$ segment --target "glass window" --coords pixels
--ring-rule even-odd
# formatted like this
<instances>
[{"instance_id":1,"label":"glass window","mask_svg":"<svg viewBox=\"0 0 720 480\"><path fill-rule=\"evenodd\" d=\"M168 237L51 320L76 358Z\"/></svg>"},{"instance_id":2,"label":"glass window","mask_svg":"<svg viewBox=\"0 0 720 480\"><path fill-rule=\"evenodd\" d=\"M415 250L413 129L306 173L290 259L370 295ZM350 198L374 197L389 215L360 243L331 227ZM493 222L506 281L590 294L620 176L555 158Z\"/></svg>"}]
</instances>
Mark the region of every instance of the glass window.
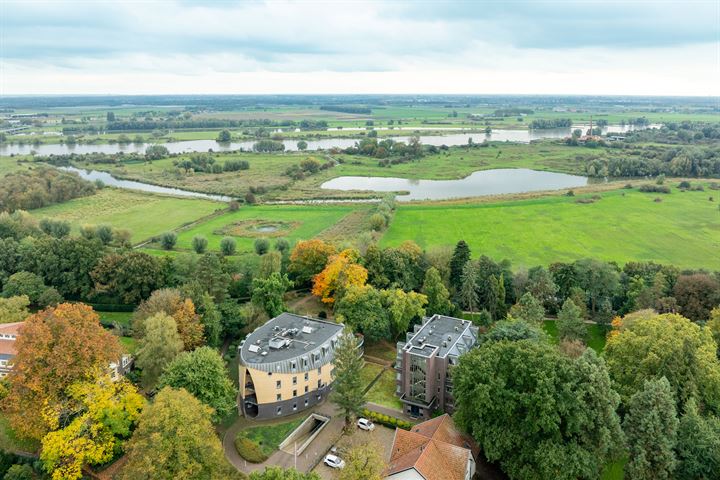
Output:
<instances>
[{"instance_id":1,"label":"glass window","mask_svg":"<svg viewBox=\"0 0 720 480\"><path fill-rule=\"evenodd\" d=\"M297 395L297 390L293 390L293 397L296 397Z\"/></svg>"},{"instance_id":2,"label":"glass window","mask_svg":"<svg viewBox=\"0 0 720 480\"><path fill-rule=\"evenodd\" d=\"M276 382L276 389L280 389L281 387L281 381L279 380L277 381Z\"/></svg>"},{"instance_id":3,"label":"glass window","mask_svg":"<svg viewBox=\"0 0 720 480\"><path fill-rule=\"evenodd\" d=\"M295 375L292 379L292 383L293 385L297 385L297 378Z\"/></svg>"},{"instance_id":4,"label":"glass window","mask_svg":"<svg viewBox=\"0 0 720 480\"><path fill-rule=\"evenodd\" d=\"M277 395L276 393L276 401L281 401L282 397L282 395L278 393Z\"/></svg>"},{"instance_id":5,"label":"glass window","mask_svg":"<svg viewBox=\"0 0 720 480\"><path fill-rule=\"evenodd\" d=\"M282 414L282 407L278 407L277 409L277 413L275 414L280 415Z\"/></svg>"}]
</instances>

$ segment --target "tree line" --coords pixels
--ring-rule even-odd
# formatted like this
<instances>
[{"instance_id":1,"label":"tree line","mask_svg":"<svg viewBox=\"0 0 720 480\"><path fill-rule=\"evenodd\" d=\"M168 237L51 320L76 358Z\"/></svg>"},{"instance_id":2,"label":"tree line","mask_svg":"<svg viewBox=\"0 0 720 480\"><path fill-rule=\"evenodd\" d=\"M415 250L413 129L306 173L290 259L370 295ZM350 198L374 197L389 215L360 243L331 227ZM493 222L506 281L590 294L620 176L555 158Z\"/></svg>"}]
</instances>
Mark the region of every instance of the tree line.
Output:
<instances>
[{"instance_id":1,"label":"tree line","mask_svg":"<svg viewBox=\"0 0 720 480\"><path fill-rule=\"evenodd\" d=\"M79 197L91 195L96 192L96 185L82 179L75 173L65 172L52 168L45 167L31 170L5 174L0 183L0 212L12 212L16 210L29 210L67 201Z\"/></svg>"}]
</instances>

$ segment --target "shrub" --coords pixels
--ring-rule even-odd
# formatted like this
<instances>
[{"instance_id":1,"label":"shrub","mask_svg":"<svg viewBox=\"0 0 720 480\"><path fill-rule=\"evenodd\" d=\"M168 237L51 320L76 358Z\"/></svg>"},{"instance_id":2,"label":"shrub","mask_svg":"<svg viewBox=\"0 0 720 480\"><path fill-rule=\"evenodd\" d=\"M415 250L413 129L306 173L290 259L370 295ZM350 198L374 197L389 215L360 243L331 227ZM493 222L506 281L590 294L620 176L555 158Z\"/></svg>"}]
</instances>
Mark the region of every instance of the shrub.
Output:
<instances>
[{"instance_id":1,"label":"shrub","mask_svg":"<svg viewBox=\"0 0 720 480\"><path fill-rule=\"evenodd\" d=\"M691 185L689 181L682 181L678 184L678 188L683 189L690 189L691 187Z\"/></svg>"},{"instance_id":2,"label":"shrub","mask_svg":"<svg viewBox=\"0 0 720 480\"><path fill-rule=\"evenodd\" d=\"M112 228L108 225L101 225L96 228L95 232L95 236L100 239L103 244L108 245L113 239L113 232Z\"/></svg>"},{"instance_id":3,"label":"shrub","mask_svg":"<svg viewBox=\"0 0 720 480\"><path fill-rule=\"evenodd\" d=\"M177 235L173 232L166 232L161 235L160 242L163 249L168 250L172 250L176 243L177 239Z\"/></svg>"},{"instance_id":4,"label":"shrub","mask_svg":"<svg viewBox=\"0 0 720 480\"><path fill-rule=\"evenodd\" d=\"M236 240L230 237L226 237L221 240L220 244L221 252L226 256L230 256L235 254L236 250Z\"/></svg>"},{"instance_id":5,"label":"shrub","mask_svg":"<svg viewBox=\"0 0 720 480\"><path fill-rule=\"evenodd\" d=\"M668 186L660 185L655 185L648 184L642 185L639 189L639 191L649 193L661 193L668 194L672 192Z\"/></svg>"},{"instance_id":6,"label":"shrub","mask_svg":"<svg viewBox=\"0 0 720 480\"><path fill-rule=\"evenodd\" d=\"M238 201L237 201L234 200L229 202L228 207L230 211L235 211L239 210L240 205Z\"/></svg>"},{"instance_id":7,"label":"shrub","mask_svg":"<svg viewBox=\"0 0 720 480\"><path fill-rule=\"evenodd\" d=\"M284 238L278 238L275 242L275 249L280 252L282 253L286 252L289 248L290 245L288 240Z\"/></svg>"},{"instance_id":8,"label":"shrub","mask_svg":"<svg viewBox=\"0 0 720 480\"><path fill-rule=\"evenodd\" d=\"M385 217L378 213L374 213L370 218L370 225L373 231L380 231L385 227L386 223Z\"/></svg>"},{"instance_id":9,"label":"shrub","mask_svg":"<svg viewBox=\"0 0 720 480\"><path fill-rule=\"evenodd\" d=\"M192 247L196 253L201 254L205 252L207 248L208 241L204 236L200 235L195 235L192 240Z\"/></svg>"},{"instance_id":10,"label":"shrub","mask_svg":"<svg viewBox=\"0 0 720 480\"><path fill-rule=\"evenodd\" d=\"M255 195L251 192L247 192L244 198L245 199L245 203L250 204L255 204L257 200L256 199Z\"/></svg>"},{"instance_id":11,"label":"shrub","mask_svg":"<svg viewBox=\"0 0 720 480\"><path fill-rule=\"evenodd\" d=\"M249 462L254 463L262 463L268 458L262 451L259 445L255 442L244 437L242 433L235 439L235 448L240 456Z\"/></svg>"},{"instance_id":12,"label":"shrub","mask_svg":"<svg viewBox=\"0 0 720 480\"><path fill-rule=\"evenodd\" d=\"M255 240L254 245L255 252L259 255L263 255L268 252L270 244L269 245L269 240L266 238L259 238Z\"/></svg>"}]
</instances>

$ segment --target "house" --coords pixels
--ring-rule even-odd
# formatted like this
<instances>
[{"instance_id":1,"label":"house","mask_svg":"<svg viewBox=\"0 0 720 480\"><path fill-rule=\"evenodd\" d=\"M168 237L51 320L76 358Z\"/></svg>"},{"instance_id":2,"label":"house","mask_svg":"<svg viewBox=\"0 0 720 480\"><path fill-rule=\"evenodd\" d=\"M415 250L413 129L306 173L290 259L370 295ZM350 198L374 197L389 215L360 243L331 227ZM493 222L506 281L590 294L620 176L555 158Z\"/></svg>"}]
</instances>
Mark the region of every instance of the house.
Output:
<instances>
[{"instance_id":1,"label":"house","mask_svg":"<svg viewBox=\"0 0 720 480\"><path fill-rule=\"evenodd\" d=\"M13 323L0 324L0 378L7 376L12 369L12 360L16 354L15 342L22 333L22 327L25 322L15 322ZM109 363L108 371L113 381L116 381L128 372L132 368L133 360L133 356L124 353L118 361Z\"/></svg>"},{"instance_id":2,"label":"house","mask_svg":"<svg viewBox=\"0 0 720 480\"><path fill-rule=\"evenodd\" d=\"M476 472L476 460L479 453L478 447L470 437L462 434L456 429L452 420L448 413L416 425L410 431L396 429L389 462L384 474L386 479L391 480L470 480Z\"/></svg>"},{"instance_id":3,"label":"house","mask_svg":"<svg viewBox=\"0 0 720 480\"><path fill-rule=\"evenodd\" d=\"M478 329L470 321L441 315L436 315L424 319L422 324L414 326L414 332L407 332L406 342L397 342L396 372L396 392L404 406L403 411L413 417L431 418L434 411L454 412L454 398L452 392L452 381L448 372L457 362L459 357L475 346L478 336Z\"/></svg>"},{"instance_id":4,"label":"house","mask_svg":"<svg viewBox=\"0 0 720 480\"><path fill-rule=\"evenodd\" d=\"M239 413L249 418L265 419L290 415L312 407L327 398L332 381L333 355L344 328L342 324L287 313L283 313L253 331L238 347L240 398L238 403Z\"/></svg>"}]
</instances>

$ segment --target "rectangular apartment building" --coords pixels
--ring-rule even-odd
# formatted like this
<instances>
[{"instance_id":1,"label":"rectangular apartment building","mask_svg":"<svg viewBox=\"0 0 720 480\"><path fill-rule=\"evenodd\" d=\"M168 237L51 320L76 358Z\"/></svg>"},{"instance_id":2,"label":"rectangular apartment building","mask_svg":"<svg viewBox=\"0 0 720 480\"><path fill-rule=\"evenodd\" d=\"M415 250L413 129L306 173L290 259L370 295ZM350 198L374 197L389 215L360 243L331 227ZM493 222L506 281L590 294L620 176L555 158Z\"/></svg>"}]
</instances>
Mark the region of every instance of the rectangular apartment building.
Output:
<instances>
[{"instance_id":1,"label":"rectangular apartment building","mask_svg":"<svg viewBox=\"0 0 720 480\"><path fill-rule=\"evenodd\" d=\"M287 313L283 313L256 329L238 346L239 364L239 413L249 418L266 419L290 415L312 407L327 398L332 381L333 359L334 351L345 326L340 324Z\"/></svg>"},{"instance_id":2,"label":"rectangular apartment building","mask_svg":"<svg viewBox=\"0 0 720 480\"><path fill-rule=\"evenodd\" d=\"M413 333L408 331L405 342L397 342L396 372L397 386L396 393L402 402L405 413L414 417L430 419L435 410L450 413L454 412L454 399L449 371L457 362L459 357L476 345L479 330L470 321L441 315L435 315L424 319L422 325L415 325Z\"/></svg>"}]
</instances>

